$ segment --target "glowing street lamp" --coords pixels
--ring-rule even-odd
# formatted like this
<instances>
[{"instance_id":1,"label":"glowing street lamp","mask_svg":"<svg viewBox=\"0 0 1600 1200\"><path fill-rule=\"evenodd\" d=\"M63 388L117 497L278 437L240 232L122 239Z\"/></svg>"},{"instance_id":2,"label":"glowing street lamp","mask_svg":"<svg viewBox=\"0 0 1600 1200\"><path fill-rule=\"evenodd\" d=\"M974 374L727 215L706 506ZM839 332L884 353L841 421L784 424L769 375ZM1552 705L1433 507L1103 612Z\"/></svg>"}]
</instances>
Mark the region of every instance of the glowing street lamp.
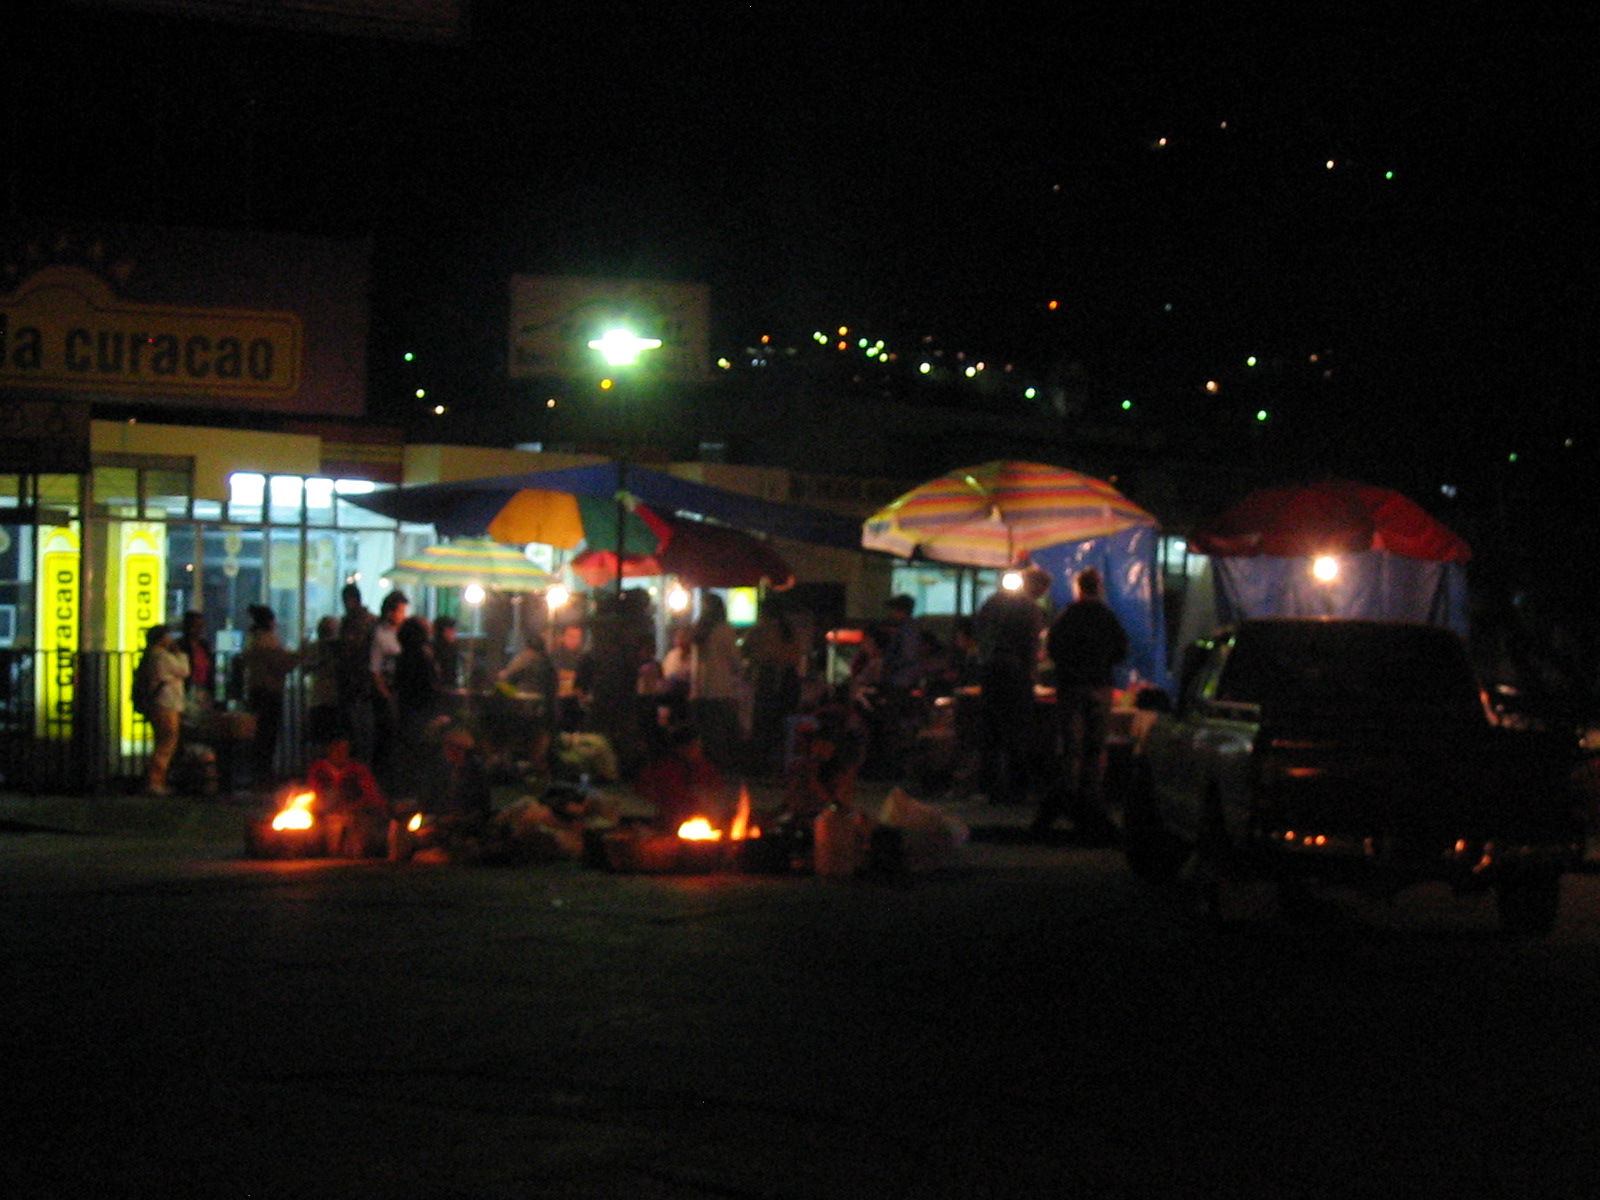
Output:
<instances>
[{"instance_id":1,"label":"glowing street lamp","mask_svg":"<svg viewBox=\"0 0 1600 1200\"><path fill-rule=\"evenodd\" d=\"M1312 567L1312 575L1318 582L1326 584L1332 583L1338 578L1340 571L1339 559L1330 555L1320 555L1314 559Z\"/></svg>"},{"instance_id":2,"label":"glowing street lamp","mask_svg":"<svg viewBox=\"0 0 1600 1200\"><path fill-rule=\"evenodd\" d=\"M661 348L661 339L640 337L625 328L618 327L607 330L603 335L588 342L588 347L598 352L607 364L613 366L624 366L636 363L643 351Z\"/></svg>"}]
</instances>

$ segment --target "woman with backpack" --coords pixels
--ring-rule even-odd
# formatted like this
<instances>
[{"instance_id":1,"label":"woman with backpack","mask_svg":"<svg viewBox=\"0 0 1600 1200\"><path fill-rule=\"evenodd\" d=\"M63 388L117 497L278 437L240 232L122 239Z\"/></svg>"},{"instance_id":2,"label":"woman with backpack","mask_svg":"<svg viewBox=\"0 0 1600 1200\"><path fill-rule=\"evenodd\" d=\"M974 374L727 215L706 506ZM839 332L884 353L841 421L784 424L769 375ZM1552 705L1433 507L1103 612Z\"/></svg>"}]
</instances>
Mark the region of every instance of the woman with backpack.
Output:
<instances>
[{"instance_id":1,"label":"woman with backpack","mask_svg":"<svg viewBox=\"0 0 1600 1200\"><path fill-rule=\"evenodd\" d=\"M179 743L181 718L185 707L185 685L190 673L189 659L179 648L172 630L164 625L150 627L146 635L146 647L135 672L134 699L136 710L151 723L155 744L147 767L146 790L149 795L166 796L173 794L167 783L168 772Z\"/></svg>"}]
</instances>

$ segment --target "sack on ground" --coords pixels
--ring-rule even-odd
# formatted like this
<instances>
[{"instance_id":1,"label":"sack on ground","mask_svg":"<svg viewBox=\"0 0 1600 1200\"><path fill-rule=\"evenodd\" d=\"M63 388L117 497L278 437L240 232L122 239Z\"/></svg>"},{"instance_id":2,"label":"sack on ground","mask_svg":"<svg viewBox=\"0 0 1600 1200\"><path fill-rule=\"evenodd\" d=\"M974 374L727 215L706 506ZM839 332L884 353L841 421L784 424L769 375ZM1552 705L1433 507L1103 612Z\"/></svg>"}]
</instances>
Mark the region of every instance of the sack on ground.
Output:
<instances>
[{"instance_id":1,"label":"sack on ground","mask_svg":"<svg viewBox=\"0 0 1600 1200\"><path fill-rule=\"evenodd\" d=\"M879 824L901 829L905 867L910 870L931 869L950 865L958 859L961 849L968 842L969 832L964 824L934 806L918 800L897 786L889 792L884 801L879 819Z\"/></svg>"}]
</instances>

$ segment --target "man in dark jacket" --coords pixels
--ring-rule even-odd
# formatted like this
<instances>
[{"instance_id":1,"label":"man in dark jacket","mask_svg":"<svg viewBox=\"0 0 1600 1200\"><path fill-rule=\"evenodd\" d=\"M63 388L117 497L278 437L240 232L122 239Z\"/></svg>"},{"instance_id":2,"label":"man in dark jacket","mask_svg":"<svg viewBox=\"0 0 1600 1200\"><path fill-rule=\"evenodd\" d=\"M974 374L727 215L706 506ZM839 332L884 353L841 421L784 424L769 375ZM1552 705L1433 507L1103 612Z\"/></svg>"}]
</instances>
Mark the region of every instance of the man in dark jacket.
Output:
<instances>
[{"instance_id":1,"label":"man in dark jacket","mask_svg":"<svg viewBox=\"0 0 1600 1200\"><path fill-rule=\"evenodd\" d=\"M980 608L975 618L980 686L979 786L992 804L1025 804L1032 780L1034 717L1034 682L1044 615L1040 602L1049 589L1050 575L1032 564L1020 573L1020 588L996 591Z\"/></svg>"},{"instance_id":2,"label":"man in dark jacket","mask_svg":"<svg viewBox=\"0 0 1600 1200\"><path fill-rule=\"evenodd\" d=\"M1103 599L1100 573L1091 567L1080 571L1075 580L1077 599L1058 614L1046 637L1046 651L1054 666L1057 717L1063 753L1064 786L1049 789L1042 799L1032 828L1037 835L1048 831L1065 803L1077 841L1100 844L1114 839L1115 828L1104 810L1103 795L1105 748L1112 701L1114 666L1125 659L1129 648L1125 630Z\"/></svg>"}]
</instances>

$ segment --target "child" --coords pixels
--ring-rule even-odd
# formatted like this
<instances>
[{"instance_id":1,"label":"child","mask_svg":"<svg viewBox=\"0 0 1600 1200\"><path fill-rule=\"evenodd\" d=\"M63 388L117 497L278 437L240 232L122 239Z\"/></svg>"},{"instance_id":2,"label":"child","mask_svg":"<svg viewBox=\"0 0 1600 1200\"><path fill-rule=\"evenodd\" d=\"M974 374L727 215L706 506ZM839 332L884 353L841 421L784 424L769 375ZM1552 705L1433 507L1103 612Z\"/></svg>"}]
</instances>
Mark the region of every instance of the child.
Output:
<instances>
[{"instance_id":1,"label":"child","mask_svg":"<svg viewBox=\"0 0 1600 1200\"><path fill-rule=\"evenodd\" d=\"M387 805L377 782L369 768L351 755L351 740L346 733L336 732L329 737L324 754L308 769L306 783L317 795L316 810L328 828L328 851L350 857L360 857L381 852L388 815Z\"/></svg>"}]
</instances>

